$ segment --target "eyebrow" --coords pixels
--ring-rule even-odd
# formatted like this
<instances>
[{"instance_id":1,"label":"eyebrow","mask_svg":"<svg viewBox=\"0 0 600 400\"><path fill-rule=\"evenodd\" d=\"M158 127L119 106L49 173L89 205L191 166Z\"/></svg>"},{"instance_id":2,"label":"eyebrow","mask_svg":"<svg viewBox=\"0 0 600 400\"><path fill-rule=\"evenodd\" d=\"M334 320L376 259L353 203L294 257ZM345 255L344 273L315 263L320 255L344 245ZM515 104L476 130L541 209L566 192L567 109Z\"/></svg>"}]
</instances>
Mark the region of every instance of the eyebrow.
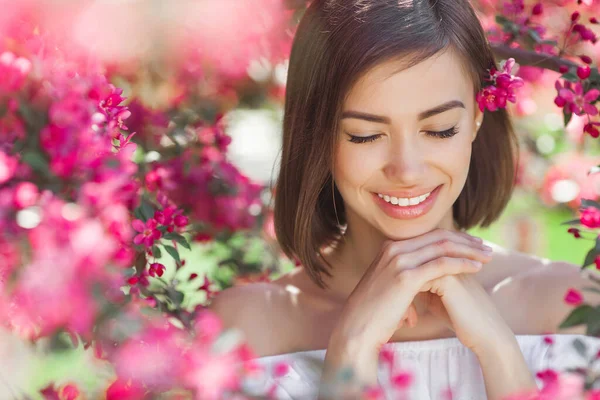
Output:
<instances>
[{"instance_id":1,"label":"eyebrow","mask_svg":"<svg viewBox=\"0 0 600 400\"><path fill-rule=\"evenodd\" d=\"M458 100L453 100L440 105L420 113L417 118L420 121L455 108L466 108L462 102ZM383 123L389 125L391 122L389 117L376 115L362 112L349 110L342 113L341 119L352 118L365 120L370 122Z\"/></svg>"}]
</instances>

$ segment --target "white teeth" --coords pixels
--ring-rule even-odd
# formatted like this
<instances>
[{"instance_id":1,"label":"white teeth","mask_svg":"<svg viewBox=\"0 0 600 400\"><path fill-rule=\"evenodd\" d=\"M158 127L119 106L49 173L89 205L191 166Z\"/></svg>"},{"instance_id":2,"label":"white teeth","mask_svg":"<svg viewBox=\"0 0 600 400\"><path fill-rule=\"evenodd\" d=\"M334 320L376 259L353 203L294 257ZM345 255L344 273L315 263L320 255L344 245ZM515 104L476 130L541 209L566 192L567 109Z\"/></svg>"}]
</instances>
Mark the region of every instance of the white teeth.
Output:
<instances>
[{"instance_id":1,"label":"white teeth","mask_svg":"<svg viewBox=\"0 0 600 400\"><path fill-rule=\"evenodd\" d=\"M405 206L416 205L422 202L430 196L431 192L417 197L411 198L399 198L381 194L378 194L379 197L384 199L385 201L394 205Z\"/></svg>"}]
</instances>

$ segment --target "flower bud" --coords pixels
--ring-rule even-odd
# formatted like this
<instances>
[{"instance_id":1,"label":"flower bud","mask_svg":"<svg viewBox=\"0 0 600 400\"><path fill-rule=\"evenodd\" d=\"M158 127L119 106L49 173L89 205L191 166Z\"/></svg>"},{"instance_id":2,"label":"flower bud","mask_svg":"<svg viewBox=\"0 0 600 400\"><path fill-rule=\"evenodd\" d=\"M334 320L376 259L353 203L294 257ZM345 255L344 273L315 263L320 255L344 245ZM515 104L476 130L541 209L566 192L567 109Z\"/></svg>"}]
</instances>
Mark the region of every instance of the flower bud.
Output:
<instances>
[{"instance_id":1,"label":"flower bud","mask_svg":"<svg viewBox=\"0 0 600 400\"><path fill-rule=\"evenodd\" d=\"M590 76L591 72L591 68L587 65L585 66L581 66L577 68L577 76L582 80L586 79Z\"/></svg>"},{"instance_id":2,"label":"flower bud","mask_svg":"<svg viewBox=\"0 0 600 400\"><path fill-rule=\"evenodd\" d=\"M576 22L579 18L580 17L580 13L578 11L574 11L576 12L573 12L571 16L571 20L572 22Z\"/></svg>"},{"instance_id":3,"label":"flower bud","mask_svg":"<svg viewBox=\"0 0 600 400\"><path fill-rule=\"evenodd\" d=\"M585 63L589 65L590 64L592 63L592 59L589 56L585 55L579 55L580 59Z\"/></svg>"}]
</instances>

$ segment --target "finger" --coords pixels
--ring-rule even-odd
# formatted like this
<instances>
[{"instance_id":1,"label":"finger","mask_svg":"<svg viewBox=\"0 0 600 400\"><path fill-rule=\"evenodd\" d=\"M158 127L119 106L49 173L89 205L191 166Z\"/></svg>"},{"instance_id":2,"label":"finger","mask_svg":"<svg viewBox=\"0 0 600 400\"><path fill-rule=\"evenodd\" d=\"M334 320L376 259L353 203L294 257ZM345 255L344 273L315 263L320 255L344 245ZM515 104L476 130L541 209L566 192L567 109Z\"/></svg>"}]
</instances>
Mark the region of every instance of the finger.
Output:
<instances>
[{"instance_id":1,"label":"finger","mask_svg":"<svg viewBox=\"0 0 600 400\"><path fill-rule=\"evenodd\" d=\"M460 259L468 259L482 263L486 263L492 260L491 249L487 250L483 247L475 247L463 243L459 243L449 240L445 240L424 247L415 251L398 255L390 261L399 271L417 268L425 264L440 258L449 257ZM471 270L467 272L477 272L478 270Z\"/></svg>"},{"instance_id":2,"label":"finger","mask_svg":"<svg viewBox=\"0 0 600 400\"><path fill-rule=\"evenodd\" d=\"M407 312L408 312L408 317L407 321L409 327L415 327L417 323L418 319L418 315L414 303L411 303Z\"/></svg>"},{"instance_id":3,"label":"finger","mask_svg":"<svg viewBox=\"0 0 600 400\"><path fill-rule=\"evenodd\" d=\"M420 289L428 282L442 277L448 275L456 275L464 273L473 273L479 271L483 264L477 261L465 258L441 257L428 262L422 265L418 268L401 271L404 280L411 285Z\"/></svg>"},{"instance_id":4,"label":"finger","mask_svg":"<svg viewBox=\"0 0 600 400\"><path fill-rule=\"evenodd\" d=\"M448 240L467 245L472 245L478 247L482 247L483 245L482 241L463 232L440 229L436 229L422 235L409 239L397 241L387 240L384 245L387 246L387 251L390 258L402 253L405 253L415 251L424 247L441 241Z\"/></svg>"},{"instance_id":5,"label":"finger","mask_svg":"<svg viewBox=\"0 0 600 400\"><path fill-rule=\"evenodd\" d=\"M409 327L413 327L416 325L418 317L417 316L416 308L412 302L398 324L398 329L405 325L408 325Z\"/></svg>"},{"instance_id":6,"label":"finger","mask_svg":"<svg viewBox=\"0 0 600 400\"><path fill-rule=\"evenodd\" d=\"M492 247L481 245L474 246L456 242L451 240L442 240L412 252L403 254L399 257L410 261L415 266L419 266L438 258L445 257L466 258L485 263L491 261Z\"/></svg>"}]
</instances>

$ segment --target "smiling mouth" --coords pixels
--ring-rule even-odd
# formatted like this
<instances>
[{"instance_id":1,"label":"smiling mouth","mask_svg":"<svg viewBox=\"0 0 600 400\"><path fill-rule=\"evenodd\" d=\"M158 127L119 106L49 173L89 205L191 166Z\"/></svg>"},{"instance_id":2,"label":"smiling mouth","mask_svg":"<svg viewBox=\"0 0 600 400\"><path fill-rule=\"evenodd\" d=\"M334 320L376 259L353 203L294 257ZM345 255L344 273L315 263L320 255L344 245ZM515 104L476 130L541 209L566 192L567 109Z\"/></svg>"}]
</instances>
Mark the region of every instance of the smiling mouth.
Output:
<instances>
[{"instance_id":1,"label":"smiling mouth","mask_svg":"<svg viewBox=\"0 0 600 400\"><path fill-rule=\"evenodd\" d=\"M440 185L430 192L421 195L417 197L407 198L399 198L379 193L371 193L376 202L385 214L396 219L411 219L419 217L428 213L433 206L443 185Z\"/></svg>"}]
</instances>

